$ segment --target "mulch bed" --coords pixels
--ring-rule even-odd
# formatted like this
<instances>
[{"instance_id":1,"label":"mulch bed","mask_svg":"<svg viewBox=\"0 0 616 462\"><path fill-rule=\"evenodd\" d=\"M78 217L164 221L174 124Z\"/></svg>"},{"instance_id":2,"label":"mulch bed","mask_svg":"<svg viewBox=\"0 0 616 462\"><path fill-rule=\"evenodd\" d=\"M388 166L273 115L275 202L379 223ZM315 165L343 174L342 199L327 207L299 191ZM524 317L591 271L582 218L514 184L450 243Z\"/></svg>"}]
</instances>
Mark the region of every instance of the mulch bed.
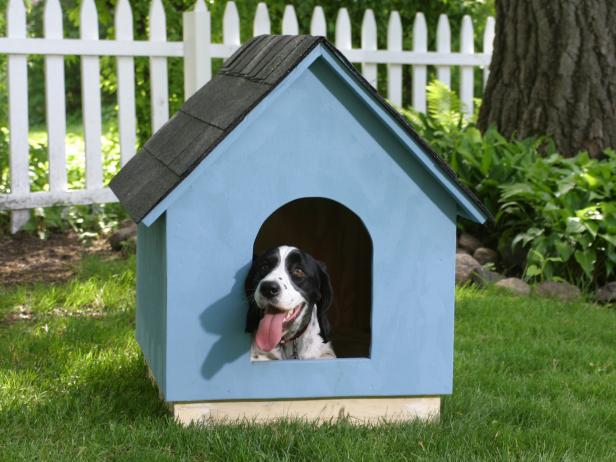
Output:
<instances>
[{"instance_id":1,"label":"mulch bed","mask_svg":"<svg viewBox=\"0 0 616 462\"><path fill-rule=\"evenodd\" d=\"M105 240L98 240L89 245L82 243L76 234L61 234L53 235L46 240L42 240L35 236L23 233L11 237L0 237L0 285L61 282L67 280L74 275L78 263L83 254L95 254L110 256L114 254Z\"/></svg>"}]
</instances>

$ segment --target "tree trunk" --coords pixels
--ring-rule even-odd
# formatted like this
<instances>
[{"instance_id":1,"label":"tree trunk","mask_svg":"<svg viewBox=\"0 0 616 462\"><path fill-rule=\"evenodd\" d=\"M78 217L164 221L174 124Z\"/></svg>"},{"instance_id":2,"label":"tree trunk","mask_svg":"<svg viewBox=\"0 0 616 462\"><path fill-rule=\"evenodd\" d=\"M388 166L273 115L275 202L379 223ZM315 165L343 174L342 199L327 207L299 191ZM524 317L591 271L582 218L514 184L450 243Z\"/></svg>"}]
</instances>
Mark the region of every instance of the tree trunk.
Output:
<instances>
[{"instance_id":1,"label":"tree trunk","mask_svg":"<svg viewBox=\"0 0 616 462\"><path fill-rule=\"evenodd\" d=\"M572 155L581 150L586 150L595 158L607 147L616 148L616 0L496 0L496 34L489 78L485 92L478 123L482 131L493 123L504 136L522 138L533 135L550 135L555 141L560 152L565 155Z\"/></svg>"}]
</instances>

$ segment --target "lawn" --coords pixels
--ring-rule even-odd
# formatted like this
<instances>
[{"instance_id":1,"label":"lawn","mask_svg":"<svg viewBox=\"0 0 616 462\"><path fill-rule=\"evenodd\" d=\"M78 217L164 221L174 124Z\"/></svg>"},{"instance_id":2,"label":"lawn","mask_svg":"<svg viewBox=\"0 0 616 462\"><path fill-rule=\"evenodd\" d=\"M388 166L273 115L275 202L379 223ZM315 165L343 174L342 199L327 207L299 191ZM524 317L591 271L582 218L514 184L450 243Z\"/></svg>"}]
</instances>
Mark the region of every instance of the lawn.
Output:
<instances>
[{"instance_id":1,"label":"lawn","mask_svg":"<svg viewBox=\"0 0 616 462\"><path fill-rule=\"evenodd\" d=\"M183 428L174 423L157 397L157 392L145 377L146 368L134 338L134 259L116 259L88 256L82 260L76 277L69 283L0 287L0 460L229 460L233 461L322 460L616 460L616 310L580 302L567 304L535 298L521 299L493 291L458 290L457 297L454 394L444 399L440 423L384 425L368 428L339 423L320 427L298 422L283 422L270 426L236 425Z\"/></svg>"}]
</instances>

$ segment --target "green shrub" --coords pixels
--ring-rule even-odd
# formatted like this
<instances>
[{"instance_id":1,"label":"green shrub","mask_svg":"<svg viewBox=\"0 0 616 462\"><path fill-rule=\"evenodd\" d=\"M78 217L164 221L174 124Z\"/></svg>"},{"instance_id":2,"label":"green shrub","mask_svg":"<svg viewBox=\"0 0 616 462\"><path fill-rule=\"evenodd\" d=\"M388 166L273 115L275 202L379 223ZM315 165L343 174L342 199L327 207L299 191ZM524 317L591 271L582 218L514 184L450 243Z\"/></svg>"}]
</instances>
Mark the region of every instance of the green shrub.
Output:
<instances>
[{"instance_id":1,"label":"green shrub","mask_svg":"<svg viewBox=\"0 0 616 462\"><path fill-rule=\"evenodd\" d=\"M591 159L585 151L572 158L566 159L555 153L537 159L527 168L525 181L501 185L501 206L497 216L504 226L515 227L520 230L512 240L512 245L521 245L528 249L527 265L525 272L527 278L542 278L551 279L557 276L570 281L583 281L584 285L592 283L603 283L615 274L616 262L616 185L613 180L616 169L616 152L605 150L606 159L600 161Z\"/></svg>"},{"instance_id":2,"label":"green shrub","mask_svg":"<svg viewBox=\"0 0 616 462\"><path fill-rule=\"evenodd\" d=\"M495 216L495 223L480 231L486 241L498 246L501 253L513 253L522 250L525 257L522 267L524 277L528 280L561 279L586 287L601 284L616 274L616 184L614 180L616 169L616 153L608 149L601 160L591 159L585 151L568 160L557 153L553 142L544 136L509 142L492 127L483 134L475 127L476 116L464 120L461 113L461 104L457 96L437 80L428 86L428 114L418 114L410 110L403 111L416 128L449 163L463 182L473 190Z\"/></svg>"}]
</instances>

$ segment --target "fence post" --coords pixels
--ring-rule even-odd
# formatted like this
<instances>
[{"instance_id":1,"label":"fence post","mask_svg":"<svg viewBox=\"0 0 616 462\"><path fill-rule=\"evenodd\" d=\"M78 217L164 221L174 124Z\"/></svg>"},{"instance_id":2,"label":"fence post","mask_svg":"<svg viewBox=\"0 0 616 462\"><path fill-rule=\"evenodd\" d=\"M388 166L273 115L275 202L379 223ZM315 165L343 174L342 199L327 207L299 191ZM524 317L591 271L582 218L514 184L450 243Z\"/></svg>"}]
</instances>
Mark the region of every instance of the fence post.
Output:
<instances>
[{"instance_id":1,"label":"fence post","mask_svg":"<svg viewBox=\"0 0 616 462\"><path fill-rule=\"evenodd\" d=\"M26 55L8 55L8 82L9 122L10 138L9 142L10 150L9 156L11 180L11 194L25 194L30 191L28 174L29 156L28 129L28 112L27 59ZM9 0L7 11L7 35L11 38L26 38L26 11L22 0ZM29 220L29 210L25 209L12 210L11 217L11 231L16 234Z\"/></svg>"},{"instance_id":2,"label":"fence post","mask_svg":"<svg viewBox=\"0 0 616 462\"><path fill-rule=\"evenodd\" d=\"M495 21L494 17L489 16L487 19L485 28L484 32L483 43L483 53L488 55L492 55L493 51L493 44L495 33ZM483 74L483 85L485 89L488 80L490 64L484 65Z\"/></svg>"},{"instance_id":3,"label":"fence post","mask_svg":"<svg viewBox=\"0 0 616 462\"><path fill-rule=\"evenodd\" d=\"M121 165L124 165L134 156L136 148L136 115L135 92L134 58L129 56L120 56L116 58L117 66L117 86L119 139L120 143ZM117 40L133 41L133 17L131 8L128 0L119 0L116 5L115 18L115 34Z\"/></svg>"},{"instance_id":4,"label":"fence post","mask_svg":"<svg viewBox=\"0 0 616 462\"><path fill-rule=\"evenodd\" d=\"M62 191L67 189L66 156L65 140L66 132L65 88L64 56L45 56L45 69L46 119L48 135L49 190L54 191ZM63 39L63 33L62 12L59 0L47 0L45 4L44 17L44 37L51 39Z\"/></svg>"},{"instance_id":5,"label":"fence post","mask_svg":"<svg viewBox=\"0 0 616 462\"><path fill-rule=\"evenodd\" d=\"M351 27L350 17L347 8L341 8L338 12L335 28L335 44L338 49L343 52L352 48Z\"/></svg>"},{"instance_id":6,"label":"fence post","mask_svg":"<svg viewBox=\"0 0 616 462\"><path fill-rule=\"evenodd\" d=\"M463 111L467 118L473 115L474 69L472 65L470 66L460 66L460 99L463 105ZM474 37L473 26L471 18L469 15L464 15L462 22L460 43L461 53L464 54L474 54Z\"/></svg>"},{"instance_id":7,"label":"fence post","mask_svg":"<svg viewBox=\"0 0 616 462\"><path fill-rule=\"evenodd\" d=\"M264 34L270 34L271 29L271 25L267 5L263 2L259 2L256 10L253 27L253 36L258 36Z\"/></svg>"},{"instance_id":8,"label":"fence post","mask_svg":"<svg viewBox=\"0 0 616 462\"><path fill-rule=\"evenodd\" d=\"M168 97L168 79L167 58L163 57L150 57L149 61L150 65L150 95L151 117L151 125L152 133L156 132L167 121L169 116ZM167 40L165 12L161 0L152 0L149 11L149 42L166 42Z\"/></svg>"},{"instance_id":9,"label":"fence post","mask_svg":"<svg viewBox=\"0 0 616 462\"><path fill-rule=\"evenodd\" d=\"M363 50L377 50L377 28L374 14L372 9L366 9L363 17L361 33L361 46ZM377 65L373 63L362 63L362 73L364 77L373 87L377 88Z\"/></svg>"},{"instance_id":10,"label":"fence post","mask_svg":"<svg viewBox=\"0 0 616 462\"><path fill-rule=\"evenodd\" d=\"M310 25L310 34L314 36L320 36L327 37L327 28L326 21L323 9L321 6L315 6L311 20Z\"/></svg>"},{"instance_id":11,"label":"fence post","mask_svg":"<svg viewBox=\"0 0 616 462\"><path fill-rule=\"evenodd\" d=\"M282 22L282 33L286 35L297 35L299 32L299 27L298 22L295 11L293 5L286 5L284 10Z\"/></svg>"},{"instance_id":12,"label":"fence post","mask_svg":"<svg viewBox=\"0 0 616 462\"><path fill-rule=\"evenodd\" d=\"M398 64L387 64L388 74L387 80L388 88L387 97L395 106L402 107L402 65ZM389 18L387 34L387 49L390 51L402 51L402 44L403 40L401 20L398 11L392 11Z\"/></svg>"},{"instance_id":13,"label":"fence post","mask_svg":"<svg viewBox=\"0 0 616 462\"><path fill-rule=\"evenodd\" d=\"M98 56L83 56L81 60L83 121L84 133L84 140L86 155L86 189L100 189L103 185L101 140L102 132L101 98L100 87L100 64ZM80 10L80 35L83 40L99 41L98 16L94 0L83 0Z\"/></svg>"},{"instance_id":14,"label":"fence post","mask_svg":"<svg viewBox=\"0 0 616 462\"><path fill-rule=\"evenodd\" d=\"M193 94L202 86L210 80L212 71L211 62L211 51L210 42L211 38L210 27L210 14L202 0L197 0L193 11L183 12L183 19L184 64L184 98L187 99Z\"/></svg>"},{"instance_id":15,"label":"fence post","mask_svg":"<svg viewBox=\"0 0 616 462\"><path fill-rule=\"evenodd\" d=\"M439 17L437 28L437 39L436 48L439 53L451 53L451 36L450 27L447 15L441 14ZM449 66L437 66L437 79L444 83L447 87L451 87L451 71Z\"/></svg>"},{"instance_id":16,"label":"fence post","mask_svg":"<svg viewBox=\"0 0 616 462\"><path fill-rule=\"evenodd\" d=\"M413 96L412 103L415 110L422 113L426 113L426 95L427 73L427 66L414 64L413 67L413 80L412 84L413 90ZM427 27L425 18L422 13L417 13L415 19L413 29L413 51L418 52L427 52Z\"/></svg>"},{"instance_id":17,"label":"fence post","mask_svg":"<svg viewBox=\"0 0 616 462\"><path fill-rule=\"evenodd\" d=\"M236 5L233 1L228 1L225 7L223 19L223 42L226 46L239 47L241 43L240 40L240 21Z\"/></svg>"}]
</instances>

